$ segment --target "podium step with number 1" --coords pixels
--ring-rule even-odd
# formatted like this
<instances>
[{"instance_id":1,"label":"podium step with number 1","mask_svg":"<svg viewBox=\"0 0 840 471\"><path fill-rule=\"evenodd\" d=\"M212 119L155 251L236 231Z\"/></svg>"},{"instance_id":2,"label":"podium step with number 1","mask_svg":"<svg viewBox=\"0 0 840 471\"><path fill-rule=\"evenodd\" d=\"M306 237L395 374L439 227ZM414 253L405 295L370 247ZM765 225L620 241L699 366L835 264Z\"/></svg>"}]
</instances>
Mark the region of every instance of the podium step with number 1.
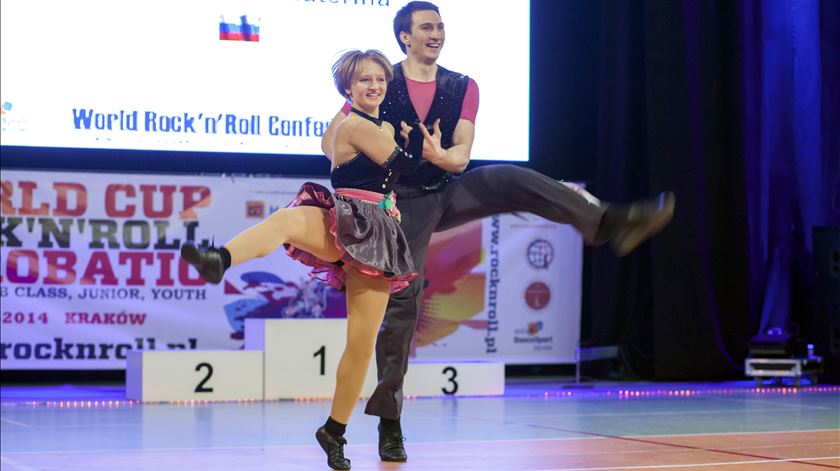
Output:
<instances>
[{"instance_id":1,"label":"podium step with number 1","mask_svg":"<svg viewBox=\"0 0 840 471\"><path fill-rule=\"evenodd\" d=\"M347 319L245 319L245 349L250 350L264 350L264 396L265 400L312 398L330 398L334 394L337 367L346 342L347 330ZM370 396L376 384L375 366L369 365L365 382L361 396Z\"/></svg>"}]
</instances>

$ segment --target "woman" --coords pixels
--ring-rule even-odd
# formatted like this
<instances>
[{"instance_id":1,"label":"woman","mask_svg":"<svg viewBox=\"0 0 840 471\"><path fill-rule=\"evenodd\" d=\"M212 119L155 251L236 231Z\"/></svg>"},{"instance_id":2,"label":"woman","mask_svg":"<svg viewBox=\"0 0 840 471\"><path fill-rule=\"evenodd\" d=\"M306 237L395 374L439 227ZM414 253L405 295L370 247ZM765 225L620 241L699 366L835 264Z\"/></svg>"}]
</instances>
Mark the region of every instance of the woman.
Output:
<instances>
[{"instance_id":1,"label":"woman","mask_svg":"<svg viewBox=\"0 0 840 471\"><path fill-rule=\"evenodd\" d=\"M409 145L417 152L408 152L394 145L394 126L379 119L379 108L393 74L390 63L381 52L352 50L343 54L333 66L333 75L337 90L352 103L352 111L336 129L331 179L336 195L316 183L305 183L294 201L256 225L239 234L220 248L201 248L186 242L181 249L182 258L196 268L204 279L219 284L226 268L254 258L265 256L284 244L290 256L314 268L310 274L337 288L347 290L348 339L337 370L337 379L330 417L316 433L316 438L327 455L328 465L334 469L350 469L350 463L343 454L345 428L360 394L390 293L404 288L416 275L408 245L399 226L399 216L392 187L400 173L414 172L421 159L422 140L403 122L403 132L410 136Z\"/></svg>"}]
</instances>

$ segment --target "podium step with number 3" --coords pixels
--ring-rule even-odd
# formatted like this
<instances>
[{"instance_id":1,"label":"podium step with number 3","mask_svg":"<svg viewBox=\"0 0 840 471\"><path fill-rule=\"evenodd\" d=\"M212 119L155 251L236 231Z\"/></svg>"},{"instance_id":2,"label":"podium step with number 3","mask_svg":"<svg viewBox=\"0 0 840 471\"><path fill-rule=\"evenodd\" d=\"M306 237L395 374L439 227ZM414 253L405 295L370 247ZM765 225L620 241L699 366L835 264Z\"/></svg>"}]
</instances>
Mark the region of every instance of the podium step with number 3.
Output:
<instances>
[{"instance_id":1,"label":"podium step with number 3","mask_svg":"<svg viewBox=\"0 0 840 471\"><path fill-rule=\"evenodd\" d=\"M503 395L505 388L505 363L491 362L471 362L467 361L457 362L424 362L410 362L404 382L403 390L404 396L482 396Z\"/></svg>"}]
</instances>

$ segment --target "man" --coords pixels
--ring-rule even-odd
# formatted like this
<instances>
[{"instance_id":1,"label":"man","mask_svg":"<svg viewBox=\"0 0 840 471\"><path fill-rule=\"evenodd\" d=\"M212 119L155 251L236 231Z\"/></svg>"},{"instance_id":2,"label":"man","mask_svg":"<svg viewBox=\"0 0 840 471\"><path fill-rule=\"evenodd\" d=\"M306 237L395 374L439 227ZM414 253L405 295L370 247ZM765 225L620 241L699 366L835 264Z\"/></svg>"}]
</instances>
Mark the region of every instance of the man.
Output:
<instances>
[{"instance_id":1,"label":"man","mask_svg":"<svg viewBox=\"0 0 840 471\"><path fill-rule=\"evenodd\" d=\"M396 186L397 204L402 214L401 226L410 246L419 276L408 288L391 296L383 324L377 339L376 354L379 383L367 404L365 414L379 416L379 454L383 461L406 461L400 418L403 399L402 384L407 369L410 344L417 320L422 295L424 262L432 233L494 214L513 212L531 212L556 222L573 225L588 244L597 245L610 241L617 255L622 256L667 225L673 215L674 197L669 192L658 199L625 206L605 206L583 190L561 183L532 170L512 165L491 165L472 170L456 177L452 174L463 172L469 161L478 106L478 87L472 79L439 66L437 60L445 41L445 30L437 7L429 2L413 1L403 7L394 17L394 34L406 58L394 66L394 78L389 84L379 115L399 128L400 121L419 125L424 137L423 157L428 160L415 174L401 176ZM333 128L350 111L346 105L336 116L322 140L322 150L331 158ZM401 146L404 142L404 136L394 138Z\"/></svg>"}]
</instances>

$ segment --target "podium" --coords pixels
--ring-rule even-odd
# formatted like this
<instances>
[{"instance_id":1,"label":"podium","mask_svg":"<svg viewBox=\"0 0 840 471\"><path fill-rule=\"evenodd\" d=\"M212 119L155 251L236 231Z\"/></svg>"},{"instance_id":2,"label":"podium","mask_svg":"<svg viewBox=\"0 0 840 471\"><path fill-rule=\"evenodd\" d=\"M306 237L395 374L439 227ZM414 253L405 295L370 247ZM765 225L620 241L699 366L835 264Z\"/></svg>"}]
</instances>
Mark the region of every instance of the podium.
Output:
<instances>
[{"instance_id":1,"label":"podium","mask_svg":"<svg viewBox=\"0 0 840 471\"><path fill-rule=\"evenodd\" d=\"M345 346L347 319L245 319L245 350L188 350L132 351L128 353L126 376L127 398L144 402L190 400L266 400L331 398L334 394L337 367ZM504 362L410 362L403 389L405 396L470 396L503 395L505 386ZM377 384L375 361L371 358L361 396L370 397Z\"/></svg>"}]
</instances>

